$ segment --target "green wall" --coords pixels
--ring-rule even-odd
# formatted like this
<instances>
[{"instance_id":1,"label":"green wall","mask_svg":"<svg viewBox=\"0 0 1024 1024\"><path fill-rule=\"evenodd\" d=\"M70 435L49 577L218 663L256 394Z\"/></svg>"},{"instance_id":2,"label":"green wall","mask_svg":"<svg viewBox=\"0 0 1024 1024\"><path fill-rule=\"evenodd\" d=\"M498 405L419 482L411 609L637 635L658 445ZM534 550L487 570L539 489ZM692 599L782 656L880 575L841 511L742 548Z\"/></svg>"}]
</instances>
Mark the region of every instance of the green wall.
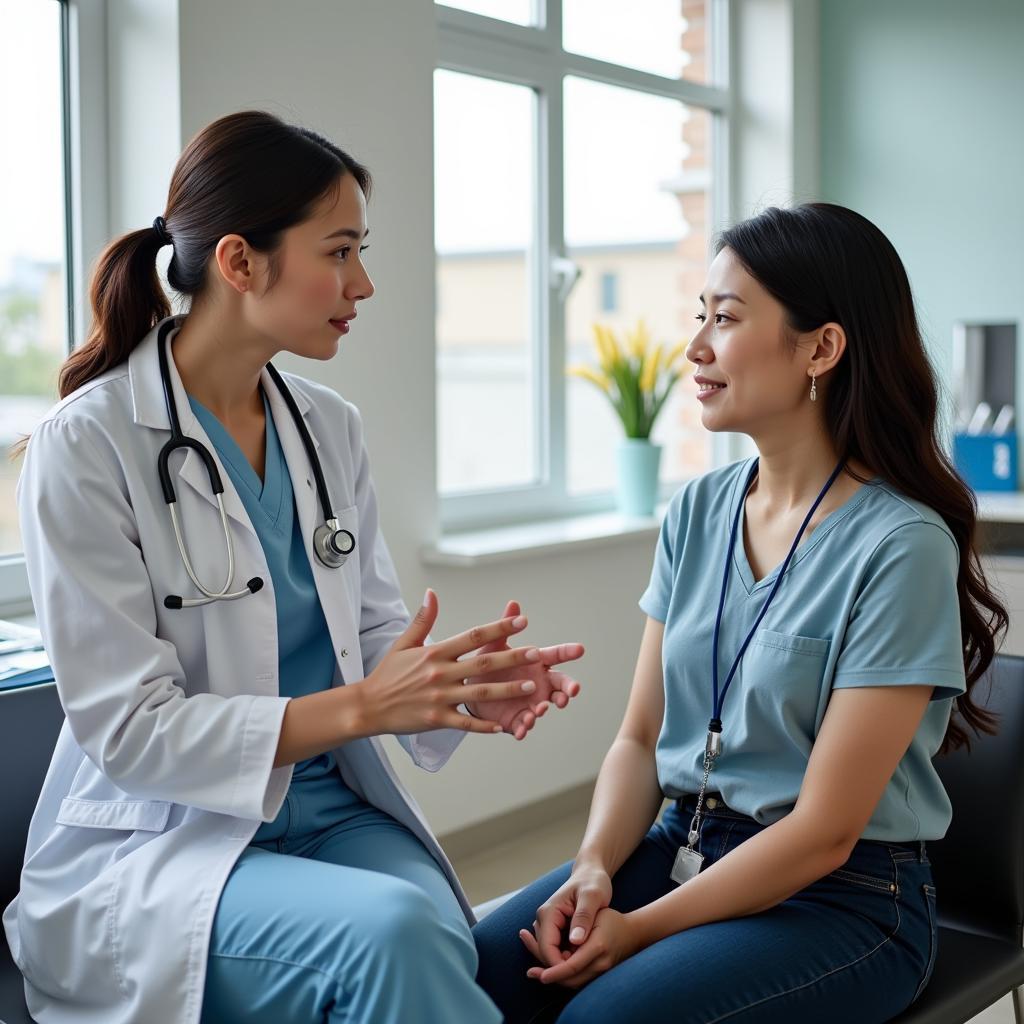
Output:
<instances>
[{"instance_id":1,"label":"green wall","mask_svg":"<svg viewBox=\"0 0 1024 1024\"><path fill-rule=\"evenodd\" d=\"M943 381L948 381L952 331L955 320L1018 323L1018 434L1024 417L1024 0L821 0L821 198L854 208L877 223L892 240L908 268L929 350Z\"/></svg>"}]
</instances>

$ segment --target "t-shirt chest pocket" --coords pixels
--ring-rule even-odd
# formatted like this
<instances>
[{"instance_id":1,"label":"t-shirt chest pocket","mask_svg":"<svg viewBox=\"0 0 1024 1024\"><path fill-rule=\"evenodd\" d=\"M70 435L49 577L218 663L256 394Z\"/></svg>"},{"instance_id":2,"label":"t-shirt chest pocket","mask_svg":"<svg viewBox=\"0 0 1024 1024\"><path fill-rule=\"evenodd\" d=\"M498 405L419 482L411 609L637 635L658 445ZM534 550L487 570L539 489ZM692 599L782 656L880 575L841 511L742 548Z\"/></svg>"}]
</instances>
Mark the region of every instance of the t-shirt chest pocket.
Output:
<instances>
[{"instance_id":1,"label":"t-shirt chest pocket","mask_svg":"<svg viewBox=\"0 0 1024 1024\"><path fill-rule=\"evenodd\" d=\"M754 636L743 658L743 672L746 716L749 728L755 732L761 726L778 731L780 723L789 734L795 729L807 735L813 734L825 665L830 646L830 640L795 634L789 634L761 628Z\"/></svg>"}]
</instances>

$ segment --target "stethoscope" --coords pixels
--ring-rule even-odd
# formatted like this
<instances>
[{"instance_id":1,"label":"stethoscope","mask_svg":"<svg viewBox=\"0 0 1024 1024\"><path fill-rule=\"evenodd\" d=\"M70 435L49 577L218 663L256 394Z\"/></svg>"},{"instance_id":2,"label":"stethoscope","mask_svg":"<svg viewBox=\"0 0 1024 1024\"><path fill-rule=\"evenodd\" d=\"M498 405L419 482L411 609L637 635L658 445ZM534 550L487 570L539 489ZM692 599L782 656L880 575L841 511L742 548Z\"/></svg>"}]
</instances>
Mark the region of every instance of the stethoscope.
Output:
<instances>
[{"instance_id":1,"label":"stethoscope","mask_svg":"<svg viewBox=\"0 0 1024 1024\"><path fill-rule=\"evenodd\" d=\"M188 576L204 598L187 599L177 595L169 595L164 600L165 608L176 609L201 606L220 600L234 600L257 592L265 585L262 578L253 576L242 590L228 592L234 577L234 549L223 500L223 483L212 454L200 441L182 433L172 392L167 353L167 334L179 325L173 317L160 326L157 341L160 375L172 435L158 455L158 471L165 501L168 506L179 551ZM203 459L219 509L228 555L228 567L224 583L218 592L210 590L199 580L188 555L177 514L175 493L168 466L170 455L179 448L191 448ZM269 363L265 367L286 404L299 432L313 472L325 521L314 530L313 548L319 563L333 569L342 567L356 547L356 538L349 530L340 528L331 511L331 504L322 468L304 421L292 395L276 368Z\"/></svg>"}]
</instances>

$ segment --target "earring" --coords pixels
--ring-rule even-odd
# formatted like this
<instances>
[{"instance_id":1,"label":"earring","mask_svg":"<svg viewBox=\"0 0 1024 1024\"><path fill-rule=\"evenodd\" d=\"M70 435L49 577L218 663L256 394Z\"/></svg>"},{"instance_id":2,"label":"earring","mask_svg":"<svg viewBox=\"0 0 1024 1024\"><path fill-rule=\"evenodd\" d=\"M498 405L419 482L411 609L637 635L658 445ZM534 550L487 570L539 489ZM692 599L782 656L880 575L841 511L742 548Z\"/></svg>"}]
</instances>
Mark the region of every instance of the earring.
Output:
<instances>
[{"instance_id":1,"label":"earring","mask_svg":"<svg viewBox=\"0 0 1024 1024\"><path fill-rule=\"evenodd\" d=\"M812 371L812 382L810 390L810 401L816 401L816 384L815 377L816 375L814 371Z\"/></svg>"}]
</instances>

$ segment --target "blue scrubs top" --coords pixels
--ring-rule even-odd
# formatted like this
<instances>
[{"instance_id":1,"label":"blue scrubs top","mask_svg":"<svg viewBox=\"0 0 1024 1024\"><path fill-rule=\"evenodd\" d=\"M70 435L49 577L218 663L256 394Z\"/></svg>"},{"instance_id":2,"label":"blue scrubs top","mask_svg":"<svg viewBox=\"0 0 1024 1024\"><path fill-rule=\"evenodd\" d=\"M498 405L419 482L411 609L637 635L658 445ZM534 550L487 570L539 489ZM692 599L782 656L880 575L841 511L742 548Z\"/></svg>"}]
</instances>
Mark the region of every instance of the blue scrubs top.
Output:
<instances>
[{"instance_id":1,"label":"blue scrubs top","mask_svg":"<svg viewBox=\"0 0 1024 1024\"><path fill-rule=\"evenodd\" d=\"M292 484L267 397L263 394L266 422L266 451L263 481L219 419L190 395L189 404L214 446L243 503L262 546L273 585L276 607L279 649L279 694L294 698L330 688L337 663L295 510ZM279 837L285 824L294 825L311 814L301 815L298 801L306 796L319 802L326 787L331 791L332 815L339 813L338 789L345 791L353 808L363 803L344 783L332 754L326 753L295 764L289 793L275 821L262 824L252 842ZM316 784L332 775L338 784L328 783Z\"/></svg>"},{"instance_id":2,"label":"blue scrubs top","mask_svg":"<svg viewBox=\"0 0 1024 1024\"><path fill-rule=\"evenodd\" d=\"M738 666L722 706L723 747L707 786L720 793L728 806L767 825L792 811L833 688L929 684L936 688L924 718L861 838L894 842L940 839L951 821L951 804L931 761L948 726L953 698L966 691L957 588L959 551L950 530L936 512L875 477L802 538L773 601ZM737 652L760 611L782 564L756 582L745 552L743 512L733 548L728 551L731 526L753 461L753 456L688 481L672 498L660 532L650 583L639 603L644 612L665 624L663 655L665 713L656 753L659 782L669 797L699 793L708 723L712 715L712 640L726 556L732 560L719 638L719 686L721 690Z\"/></svg>"}]
</instances>

